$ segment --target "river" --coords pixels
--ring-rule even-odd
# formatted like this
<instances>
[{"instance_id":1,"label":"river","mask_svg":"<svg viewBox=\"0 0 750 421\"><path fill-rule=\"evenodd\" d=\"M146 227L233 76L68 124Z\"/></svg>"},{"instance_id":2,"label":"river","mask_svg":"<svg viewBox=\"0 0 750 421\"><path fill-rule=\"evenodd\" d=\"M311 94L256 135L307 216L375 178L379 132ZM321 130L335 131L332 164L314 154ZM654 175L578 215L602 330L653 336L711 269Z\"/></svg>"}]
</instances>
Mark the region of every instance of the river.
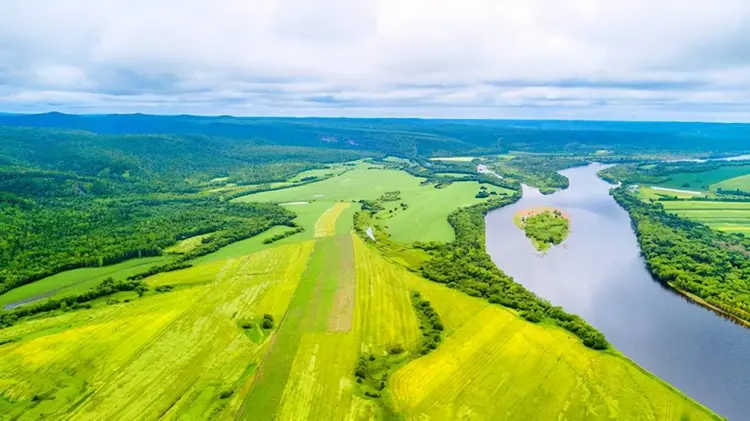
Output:
<instances>
[{"instance_id":1,"label":"river","mask_svg":"<svg viewBox=\"0 0 750 421\"><path fill-rule=\"evenodd\" d=\"M486 216L487 251L498 266L530 290L573 313L578 314L606 335L610 343L638 364L675 386L688 395L731 420L745 420L750 418L750 330L733 323L700 306L691 303L653 279L646 268L627 214L607 192L613 186L595 176L601 165L594 164L561 171L570 181L570 188L545 197L535 189L525 187L522 199L512 205L491 212ZM571 232L564 246L555 246L542 257L512 220L514 212L542 205L557 207L570 215Z\"/></svg>"}]
</instances>

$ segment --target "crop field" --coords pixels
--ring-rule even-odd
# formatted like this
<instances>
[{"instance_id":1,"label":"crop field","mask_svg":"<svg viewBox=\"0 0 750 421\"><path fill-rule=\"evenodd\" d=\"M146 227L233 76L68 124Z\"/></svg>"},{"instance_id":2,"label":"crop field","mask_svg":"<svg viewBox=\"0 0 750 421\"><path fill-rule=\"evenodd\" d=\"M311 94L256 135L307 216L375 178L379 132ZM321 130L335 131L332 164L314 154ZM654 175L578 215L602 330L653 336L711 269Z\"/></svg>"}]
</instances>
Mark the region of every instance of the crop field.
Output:
<instances>
[{"instance_id":1,"label":"crop field","mask_svg":"<svg viewBox=\"0 0 750 421\"><path fill-rule=\"evenodd\" d=\"M408 364L392 376L389 386L398 409L411 419L543 420L648 419L700 420L717 419L710 412L614 352L598 352L584 347L577 338L560 329L529 323L507 310L449 291L444 287L416 279L415 285L439 312L455 307L466 309L483 309L474 313L465 310L450 317L440 314L454 330L437 350ZM462 325L456 326L461 319L465 319Z\"/></svg>"},{"instance_id":2,"label":"crop field","mask_svg":"<svg viewBox=\"0 0 750 421\"><path fill-rule=\"evenodd\" d=\"M259 353L265 343L255 343L240 327L241 320L253 320L266 312L280 318L306 266L313 244L306 242L272 249L240 259L225 260L211 283L125 303L26 322L0 331L0 342L13 339L0 348L0 374L1 412L20 419L59 418L64 414L80 419L155 419L160 417L177 418L194 414L196 419L205 419L209 413L219 415L242 402L218 396L233 395L256 367ZM180 278L180 272L172 272L171 277Z\"/></svg>"},{"instance_id":3,"label":"crop field","mask_svg":"<svg viewBox=\"0 0 750 421\"><path fill-rule=\"evenodd\" d=\"M338 175L355 168L365 168L369 166L369 164L359 161L354 161L356 162L332 164L327 165L328 168L304 171L287 180L290 182L298 182L310 177L323 178Z\"/></svg>"},{"instance_id":4,"label":"crop field","mask_svg":"<svg viewBox=\"0 0 750 421\"><path fill-rule=\"evenodd\" d=\"M750 192L750 174L745 175L724 180L712 185L711 187L714 191L720 188L724 190L738 190L746 192Z\"/></svg>"},{"instance_id":5,"label":"crop field","mask_svg":"<svg viewBox=\"0 0 750 421\"><path fill-rule=\"evenodd\" d=\"M750 234L750 202L682 201L667 201L663 203L665 210L702 223L723 231Z\"/></svg>"},{"instance_id":6,"label":"crop field","mask_svg":"<svg viewBox=\"0 0 750 421\"><path fill-rule=\"evenodd\" d=\"M387 226L394 240L404 242L419 241L451 241L454 233L447 221L448 214L458 207L474 204L482 200L475 197L480 188L480 184L475 182L456 182L442 188L437 188L433 185L420 185L421 179L401 171L359 168L331 178L318 182L286 189L259 193L241 197L237 201L267 201L280 203L311 202L307 205L297 205L289 208L295 212L304 211L305 206L316 205L321 202L332 204L341 201L357 201L361 199L377 199L387 192L399 192L398 199L390 202L385 211L379 213L378 218L382 218L382 225ZM488 190L500 193L509 193L509 191L495 186L487 186ZM407 204L406 208L401 207L401 203Z\"/></svg>"},{"instance_id":7,"label":"crop field","mask_svg":"<svg viewBox=\"0 0 750 421\"><path fill-rule=\"evenodd\" d=\"M750 165L743 165L739 166L723 166L713 170L701 172L684 172L674 173L669 175L670 180L664 183L657 184L661 187L702 191L711 190L715 189L714 185L728 179L750 174Z\"/></svg>"},{"instance_id":8,"label":"crop field","mask_svg":"<svg viewBox=\"0 0 750 421\"><path fill-rule=\"evenodd\" d=\"M11 290L0 296L0 308L16 303L33 301L35 298L60 297L78 294L88 290L106 278L111 277L117 280L123 280L132 275L148 270L150 267L166 263L174 259L169 256L159 256L139 259L133 259L116 264L102 267L76 269L63 272Z\"/></svg>"},{"instance_id":9,"label":"crop field","mask_svg":"<svg viewBox=\"0 0 750 421\"><path fill-rule=\"evenodd\" d=\"M360 331L362 347L369 352L380 353L385 352L389 346L400 345L407 350L416 348L419 335L418 323L409 296L408 280L414 275L387 261L360 239L354 237L354 248L357 271L356 277L357 293L356 318Z\"/></svg>"},{"instance_id":10,"label":"crop field","mask_svg":"<svg viewBox=\"0 0 750 421\"><path fill-rule=\"evenodd\" d=\"M187 238L168 248L164 250L167 253L182 254L187 253L191 251L200 245L202 240L211 236L211 233L208 233Z\"/></svg>"},{"instance_id":11,"label":"crop field","mask_svg":"<svg viewBox=\"0 0 750 421\"><path fill-rule=\"evenodd\" d=\"M644 200L649 200L653 199L655 201L665 197L676 197L682 199L689 199L703 196L705 195L698 195L691 193L682 192L678 191L667 191L655 189L653 187L645 186L639 186L639 193L640 197Z\"/></svg>"},{"instance_id":12,"label":"crop field","mask_svg":"<svg viewBox=\"0 0 750 421\"><path fill-rule=\"evenodd\" d=\"M408 419L661 419L711 419L711 413L616 353L593 351L583 346L578 338L560 329L526 322L517 314L424 279L391 262L351 232L351 214L358 208L350 203L320 201L309 205L307 239L290 237L291 244L248 245L241 249L219 250L214 256L188 269L158 274L145 280L151 288L167 285L176 287L168 293L152 293L132 301L28 320L0 331L0 419L45 419L128 420L134 419L375 420L385 417L378 400L364 396L352 374L361 353L383 355L396 345L411 353L418 350L421 334L409 293L417 289L440 315L446 338L436 350L397 369L389 379L383 398ZM260 322L266 313L274 319L273 329L263 329Z\"/></svg>"},{"instance_id":13,"label":"crop field","mask_svg":"<svg viewBox=\"0 0 750 421\"><path fill-rule=\"evenodd\" d=\"M357 351L356 346L340 347L348 343L354 344L355 337L352 332L352 326L355 284L355 275L352 239L350 233L345 235L324 237L318 240L308 266L292 297L288 310L280 323L278 332L264 357L253 385L242 407L244 419L271 419L275 416L285 419L293 419L303 413L307 416L313 416L314 411L335 411L340 408L344 413L348 413L348 405L337 403L331 406L312 405L320 400L339 397L342 379L349 379L356 361ZM333 357L332 364L323 365L324 355L318 355L321 348L327 351L325 358ZM351 393L346 393L346 398L351 400ZM332 356L331 349L339 349ZM336 414L318 414L330 416Z\"/></svg>"},{"instance_id":14,"label":"crop field","mask_svg":"<svg viewBox=\"0 0 750 421\"><path fill-rule=\"evenodd\" d=\"M351 202L339 202L332 206L321 215L315 225L315 237L318 238L328 236L335 234L337 221L342 212L351 206Z\"/></svg>"},{"instance_id":15,"label":"crop field","mask_svg":"<svg viewBox=\"0 0 750 421\"><path fill-rule=\"evenodd\" d=\"M149 278L149 286L174 285L183 287L126 303L27 321L0 331L0 351L0 412L10 419L67 418L93 420L166 419L303 419L368 420L382 417L377 402L358 393L352 372L360 352L382 353L389 345L402 344L407 351L415 349L420 332L409 298L409 290L418 289L441 315L447 338L434 352L415 360L393 373L385 392L407 419L610 419L711 419L711 414L617 354L588 350L577 338L560 329L527 323L514 313L425 280L387 261L373 248L346 232L314 240L279 246L243 257L217 261ZM273 330L244 329L243 324L254 323L266 312L278 323Z\"/></svg>"}]
</instances>

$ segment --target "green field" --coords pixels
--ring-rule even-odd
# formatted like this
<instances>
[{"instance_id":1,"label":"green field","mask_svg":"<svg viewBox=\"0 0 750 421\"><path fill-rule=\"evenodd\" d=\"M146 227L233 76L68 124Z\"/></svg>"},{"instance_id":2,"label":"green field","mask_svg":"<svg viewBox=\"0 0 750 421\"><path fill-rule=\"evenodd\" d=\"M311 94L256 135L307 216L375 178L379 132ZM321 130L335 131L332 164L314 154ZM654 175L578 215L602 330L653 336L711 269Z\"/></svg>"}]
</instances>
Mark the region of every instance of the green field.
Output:
<instances>
[{"instance_id":1,"label":"green field","mask_svg":"<svg viewBox=\"0 0 750 421\"><path fill-rule=\"evenodd\" d=\"M743 165L741 166L723 166L713 170L701 172L680 172L669 174L670 180L666 182L657 184L660 187L700 191L714 190L716 184L729 179L745 175L750 174L750 165Z\"/></svg>"},{"instance_id":2,"label":"green field","mask_svg":"<svg viewBox=\"0 0 750 421\"><path fill-rule=\"evenodd\" d=\"M613 351L604 352L587 349L578 338L558 328L526 322L515 313L426 280L390 262L350 232L352 222L346 220L356 208L340 202L321 212L314 225L319 227L317 238L268 248L242 256L230 253L184 270L158 274L146 280L150 287L170 285L179 287L168 293L155 293L132 301L23 321L0 332L0 420L62 419L109 420L155 419L383 420L389 407L409 419L548 420L644 419L695 420L717 419L713 414ZM436 350L395 369L379 399L365 396L355 381L354 368L361 352L381 355L398 344L408 357L418 349L421 329L408 294L417 289L441 316L446 339ZM262 329L259 323L265 313L276 321L272 329Z\"/></svg>"},{"instance_id":3,"label":"green field","mask_svg":"<svg viewBox=\"0 0 750 421\"><path fill-rule=\"evenodd\" d=\"M187 253L191 251L200 245L203 239L211 236L211 233L208 233L187 238L170 247L166 248L163 252L174 254L182 254Z\"/></svg>"},{"instance_id":4,"label":"green field","mask_svg":"<svg viewBox=\"0 0 750 421\"><path fill-rule=\"evenodd\" d=\"M286 189L259 193L241 197L237 201L267 201L281 203L312 202L308 205L295 205L289 208L295 212L304 212L304 206L318 205L322 202L332 204L339 201L357 201L361 199L375 200L387 192L400 191L399 199L387 203L385 211L379 212L377 217L382 225L387 227L394 240L403 242L418 241L449 241L453 239L453 232L447 221L448 214L458 207L474 204L482 200L474 198L480 188L480 184L476 182L455 182L442 188L436 188L434 184L420 185L423 180L402 171L360 168L345 173L341 175L318 182ZM489 185L487 190L510 194L508 190ZM400 203L405 203L408 208L402 209Z\"/></svg>"},{"instance_id":5,"label":"green field","mask_svg":"<svg viewBox=\"0 0 750 421\"><path fill-rule=\"evenodd\" d=\"M717 190L720 188L724 190L738 190L746 192L750 192L750 174L740 176L724 180L715 184L711 185L711 190Z\"/></svg>"},{"instance_id":6,"label":"green field","mask_svg":"<svg viewBox=\"0 0 750 421\"><path fill-rule=\"evenodd\" d=\"M750 202L690 200L700 196L677 192L655 190L649 187L641 186L638 193L641 200L652 200L662 204L667 211L704 224L721 231L750 234ZM659 200L666 197L676 197L683 200Z\"/></svg>"},{"instance_id":7,"label":"green field","mask_svg":"<svg viewBox=\"0 0 750 421\"><path fill-rule=\"evenodd\" d=\"M691 199L697 197L704 196L706 195L698 195L690 193L675 191L669 191L654 189L653 187L645 186L639 186L639 194L642 199L647 200L658 200L667 197L676 197L682 199Z\"/></svg>"},{"instance_id":8,"label":"green field","mask_svg":"<svg viewBox=\"0 0 750 421\"><path fill-rule=\"evenodd\" d=\"M108 266L92 268L84 268L66 271L11 290L0 296L0 308L22 301L52 297L57 298L71 295L75 295L88 290L106 278L111 277L117 280L123 280L130 276L147 270L151 267L166 263L174 259L171 255L138 259L134 259Z\"/></svg>"},{"instance_id":9,"label":"green field","mask_svg":"<svg viewBox=\"0 0 750 421\"><path fill-rule=\"evenodd\" d=\"M750 234L750 202L695 201L666 201L661 202L666 210L687 218L703 223L712 227L723 231Z\"/></svg>"},{"instance_id":10,"label":"green field","mask_svg":"<svg viewBox=\"0 0 750 421\"><path fill-rule=\"evenodd\" d=\"M614 351L601 352L585 348L576 337L560 329L525 322L513 312L413 276L410 280L410 287L417 289L432 303L446 325L447 339L437 350L407 365L392 377L390 385L398 409L409 419L546 420L662 420L702 420L718 418L671 387Z\"/></svg>"}]
</instances>

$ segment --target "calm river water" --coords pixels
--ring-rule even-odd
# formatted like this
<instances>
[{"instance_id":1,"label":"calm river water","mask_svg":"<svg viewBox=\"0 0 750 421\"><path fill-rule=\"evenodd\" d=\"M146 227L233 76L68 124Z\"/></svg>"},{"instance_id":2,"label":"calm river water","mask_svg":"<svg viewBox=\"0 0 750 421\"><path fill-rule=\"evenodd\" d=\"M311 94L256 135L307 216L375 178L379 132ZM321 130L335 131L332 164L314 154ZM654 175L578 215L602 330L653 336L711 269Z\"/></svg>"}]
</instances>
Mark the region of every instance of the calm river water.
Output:
<instances>
[{"instance_id":1,"label":"calm river water","mask_svg":"<svg viewBox=\"0 0 750 421\"><path fill-rule=\"evenodd\" d=\"M571 180L569 189L547 196L541 195L536 189L524 188L523 198L514 204L491 212L487 218L487 251L498 266L530 290L573 313L581 316L605 334L608 340L628 357L710 408L731 420L750 420L750 330L730 322L666 289L651 277L646 268L627 214L607 192L612 186L595 176L601 165L594 165L570 169L560 172ZM543 257L538 254L524 234L512 221L513 214L519 210L542 205L555 206L570 215L571 232L564 246L554 247Z\"/></svg>"}]
</instances>

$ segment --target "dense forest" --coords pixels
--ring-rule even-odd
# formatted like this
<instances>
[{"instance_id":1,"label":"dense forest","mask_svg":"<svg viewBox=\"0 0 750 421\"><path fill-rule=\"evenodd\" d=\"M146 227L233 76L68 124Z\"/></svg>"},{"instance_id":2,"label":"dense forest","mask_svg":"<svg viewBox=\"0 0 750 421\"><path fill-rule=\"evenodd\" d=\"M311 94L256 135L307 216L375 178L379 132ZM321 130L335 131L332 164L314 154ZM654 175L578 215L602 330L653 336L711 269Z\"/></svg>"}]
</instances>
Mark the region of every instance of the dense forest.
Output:
<instances>
[{"instance_id":1,"label":"dense forest","mask_svg":"<svg viewBox=\"0 0 750 421\"><path fill-rule=\"evenodd\" d=\"M646 259L648 268L655 277L678 289L694 295L730 314L746 321L750 321L750 239L740 234L728 234L664 211L662 203L649 203L641 201L626 186L613 190L613 195L617 202L627 210L631 216L642 252Z\"/></svg>"},{"instance_id":2,"label":"dense forest","mask_svg":"<svg viewBox=\"0 0 750 421\"><path fill-rule=\"evenodd\" d=\"M218 139L240 139L268 145L302 146L371 151L410 157L447 155L501 153L509 151L587 153L612 150L623 153L672 152L683 154L695 153L717 155L748 151L746 140L750 135L750 127L742 125L699 123L670 123L506 120L436 120L402 119L312 118L251 118L184 116L122 115L79 116L56 113L34 115L0 115L0 125L56 128L78 130L111 135L136 134L156 134L179 138L187 135Z\"/></svg>"},{"instance_id":3,"label":"dense forest","mask_svg":"<svg viewBox=\"0 0 750 421\"><path fill-rule=\"evenodd\" d=\"M523 229L527 237L531 239L536 248L540 251L548 250L553 245L559 245L568 236L569 230L569 223L559 210L545 210L545 211L520 217L518 223L519 227Z\"/></svg>"},{"instance_id":4,"label":"dense forest","mask_svg":"<svg viewBox=\"0 0 750 421\"><path fill-rule=\"evenodd\" d=\"M107 265L135 257L159 255L163 249L179 240L192 236L212 232L239 235L241 240L275 225L291 225L294 214L276 205L253 203L232 203L220 202L215 198L151 197L127 197L87 200L41 201L24 204L0 204L0 261L0 293L15 287L64 270L81 267ZM211 236L211 242L219 241L222 236Z\"/></svg>"},{"instance_id":5,"label":"dense forest","mask_svg":"<svg viewBox=\"0 0 750 421\"><path fill-rule=\"evenodd\" d=\"M197 185L218 177L231 177L234 183L255 183L285 180L303 170L321 167L325 163L340 162L378 155L365 151L343 150L324 148L279 146L249 139L217 138L200 135L103 135L86 132L16 127L0 127L0 187L5 191L20 194L26 193L52 195L114 194L133 192L156 191L196 190Z\"/></svg>"}]
</instances>

